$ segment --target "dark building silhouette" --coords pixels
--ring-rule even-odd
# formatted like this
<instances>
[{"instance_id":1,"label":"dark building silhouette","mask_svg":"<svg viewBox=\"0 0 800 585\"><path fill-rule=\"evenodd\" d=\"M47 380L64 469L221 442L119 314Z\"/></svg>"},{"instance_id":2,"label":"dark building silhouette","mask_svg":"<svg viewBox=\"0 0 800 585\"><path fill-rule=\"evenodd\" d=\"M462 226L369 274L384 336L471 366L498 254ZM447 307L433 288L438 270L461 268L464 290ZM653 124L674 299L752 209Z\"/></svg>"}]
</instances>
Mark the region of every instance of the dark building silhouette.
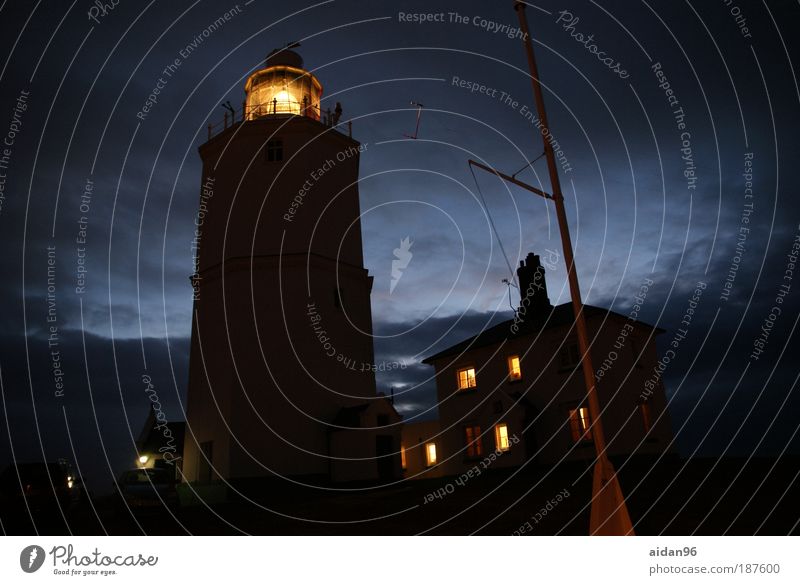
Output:
<instances>
[{"instance_id":1,"label":"dark building silhouette","mask_svg":"<svg viewBox=\"0 0 800 585\"><path fill-rule=\"evenodd\" d=\"M571 302L552 307L547 296L544 268L535 254L529 254L518 270L521 299L515 318L505 321L423 360L435 367L439 420L404 425L402 439L406 478L462 474L494 452L490 465L495 468L519 466L532 459L545 465L596 456L589 429L590 419ZM584 305L608 450L611 456L652 455L670 450L673 437L661 377L655 375L658 361L655 337L664 331L627 316L594 306Z\"/></svg>"},{"instance_id":2,"label":"dark building silhouette","mask_svg":"<svg viewBox=\"0 0 800 585\"><path fill-rule=\"evenodd\" d=\"M539 315L548 312L552 307L548 295L544 268L541 264L539 256L529 252L525 261L520 261L520 266L517 270L517 273L521 296L520 311L528 315Z\"/></svg>"},{"instance_id":3,"label":"dark building silhouette","mask_svg":"<svg viewBox=\"0 0 800 585\"><path fill-rule=\"evenodd\" d=\"M363 265L358 184L361 145L351 137L350 126L321 108L322 86L294 51L282 50L270 54L265 67L247 78L244 109L218 127L209 127L209 140L198 149L203 163L196 243L197 252L184 470L188 482L273 476L304 476L310 481L378 480L400 474L399 417L388 400L375 392L370 296L373 279Z\"/></svg>"},{"instance_id":4,"label":"dark building silhouette","mask_svg":"<svg viewBox=\"0 0 800 585\"><path fill-rule=\"evenodd\" d=\"M162 468L168 470L172 476L179 480L182 467L182 455L184 451L185 421L168 421L158 414L155 408L151 407L136 443L138 456L134 466L142 468Z\"/></svg>"}]
</instances>

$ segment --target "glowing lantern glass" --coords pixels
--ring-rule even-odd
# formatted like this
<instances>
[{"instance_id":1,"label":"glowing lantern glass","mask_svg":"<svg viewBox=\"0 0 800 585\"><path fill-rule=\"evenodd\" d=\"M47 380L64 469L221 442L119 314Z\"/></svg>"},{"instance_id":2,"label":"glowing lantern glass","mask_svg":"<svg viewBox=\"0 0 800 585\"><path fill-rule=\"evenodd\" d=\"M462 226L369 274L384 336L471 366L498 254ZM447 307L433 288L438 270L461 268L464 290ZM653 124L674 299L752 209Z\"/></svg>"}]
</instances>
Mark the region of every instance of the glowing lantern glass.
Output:
<instances>
[{"instance_id":1,"label":"glowing lantern glass","mask_svg":"<svg viewBox=\"0 0 800 585\"><path fill-rule=\"evenodd\" d=\"M282 114L303 115L316 120L320 120L320 101L322 93L322 87L316 77L302 68L302 58L292 51L285 50L267 58L267 67L256 72L249 77L245 85L246 99L246 119L251 120L265 116Z\"/></svg>"}]
</instances>

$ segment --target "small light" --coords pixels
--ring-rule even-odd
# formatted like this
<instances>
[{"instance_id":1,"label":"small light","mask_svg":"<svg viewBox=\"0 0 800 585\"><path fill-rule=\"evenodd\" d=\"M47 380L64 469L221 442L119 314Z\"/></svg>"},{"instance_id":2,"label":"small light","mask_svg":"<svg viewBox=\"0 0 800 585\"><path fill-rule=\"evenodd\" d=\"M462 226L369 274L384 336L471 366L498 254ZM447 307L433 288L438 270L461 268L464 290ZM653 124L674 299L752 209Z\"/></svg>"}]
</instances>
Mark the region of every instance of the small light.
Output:
<instances>
[{"instance_id":1,"label":"small light","mask_svg":"<svg viewBox=\"0 0 800 585\"><path fill-rule=\"evenodd\" d=\"M72 489L74 484L73 480L70 478L67 483L69 489Z\"/></svg>"},{"instance_id":2,"label":"small light","mask_svg":"<svg viewBox=\"0 0 800 585\"><path fill-rule=\"evenodd\" d=\"M141 455L139 458L139 463L143 465L147 463L149 459L150 458L146 455Z\"/></svg>"}]
</instances>

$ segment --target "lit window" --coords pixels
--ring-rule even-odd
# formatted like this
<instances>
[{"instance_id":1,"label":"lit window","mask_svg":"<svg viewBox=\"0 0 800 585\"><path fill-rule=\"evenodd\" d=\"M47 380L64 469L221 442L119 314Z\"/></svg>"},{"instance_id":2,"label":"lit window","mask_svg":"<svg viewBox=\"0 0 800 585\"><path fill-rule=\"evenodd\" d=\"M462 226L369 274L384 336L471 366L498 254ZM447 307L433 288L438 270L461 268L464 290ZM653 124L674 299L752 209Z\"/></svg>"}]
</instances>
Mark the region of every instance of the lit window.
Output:
<instances>
[{"instance_id":1,"label":"lit window","mask_svg":"<svg viewBox=\"0 0 800 585\"><path fill-rule=\"evenodd\" d=\"M436 444L431 442L425 444L426 461L427 466L432 466L437 463L437 459Z\"/></svg>"},{"instance_id":2,"label":"lit window","mask_svg":"<svg viewBox=\"0 0 800 585\"><path fill-rule=\"evenodd\" d=\"M476 387L476 374L474 368L465 368L458 371L458 389L463 390Z\"/></svg>"},{"instance_id":3,"label":"lit window","mask_svg":"<svg viewBox=\"0 0 800 585\"><path fill-rule=\"evenodd\" d=\"M569 411L570 426L572 437L575 442L582 441L582 440L587 441L591 440L591 435L589 429L590 425L590 421L588 408L582 407L577 409L573 409Z\"/></svg>"},{"instance_id":4,"label":"lit window","mask_svg":"<svg viewBox=\"0 0 800 585\"><path fill-rule=\"evenodd\" d=\"M465 438L467 449L467 457L476 457L482 455L481 431L479 426L469 426L465 428Z\"/></svg>"},{"instance_id":5,"label":"lit window","mask_svg":"<svg viewBox=\"0 0 800 585\"><path fill-rule=\"evenodd\" d=\"M401 446L400 450L401 460L401 466L404 471L407 468L406 451L405 447L402 443Z\"/></svg>"},{"instance_id":6,"label":"lit window","mask_svg":"<svg viewBox=\"0 0 800 585\"><path fill-rule=\"evenodd\" d=\"M507 424L502 423L495 426L495 433L496 449L500 451L508 451L510 447Z\"/></svg>"},{"instance_id":7,"label":"lit window","mask_svg":"<svg viewBox=\"0 0 800 585\"><path fill-rule=\"evenodd\" d=\"M268 162L279 162L283 160L283 144L281 139L276 139L274 140L269 140L266 145L266 158Z\"/></svg>"},{"instance_id":8,"label":"lit window","mask_svg":"<svg viewBox=\"0 0 800 585\"><path fill-rule=\"evenodd\" d=\"M508 357L509 379L513 381L520 380L522 376L521 370L520 359L518 355Z\"/></svg>"},{"instance_id":9,"label":"lit window","mask_svg":"<svg viewBox=\"0 0 800 585\"><path fill-rule=\"evenodd\" d=\"M646 402L639 403L639 407L642 418L645 433L648 433L652 428L650 405Z\"/></svg>"},{"instance_id":10,"label":"lit window","mask_svg":"<svg viewBox=\"0 0 800 585\"><path fill-rule=\"evenodd\" d=\"M570 369L574 367L579 363L581 358L579 349L577 343L566 343L561 349L559 353L560 367L562 369Z\"/></svg>"}]
</instances>

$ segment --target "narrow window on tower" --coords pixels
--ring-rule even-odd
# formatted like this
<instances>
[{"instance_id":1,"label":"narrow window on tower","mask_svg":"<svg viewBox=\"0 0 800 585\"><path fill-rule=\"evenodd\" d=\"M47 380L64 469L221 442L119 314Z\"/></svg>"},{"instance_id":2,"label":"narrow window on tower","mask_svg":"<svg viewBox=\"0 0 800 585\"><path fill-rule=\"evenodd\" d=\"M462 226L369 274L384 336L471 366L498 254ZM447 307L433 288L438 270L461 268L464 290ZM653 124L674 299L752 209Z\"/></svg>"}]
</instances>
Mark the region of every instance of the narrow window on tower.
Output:
<instances>
[{"instance_id":1,"label":"narrow window on tower","mask_svg":"<svg viewBox=\"0 0 800 585\"><path fill-rule=\"evenodd\" d=\"M401 466L403 470L407 469L406 449L404 445L404 444L401 443L400 449L401 461Z\"/></svg>"},{"instance_id":2,"label":"narrow window on tower","mask_svg":"<svg viewBox=\"0 0 800 585\"><path fill-rule=\"evenodd\" d=\"M521 380L522 376L521 369L520 360L519 356L513 355L515 356L509 356L508 360L509 378L510 381L516 381Z\"/></svg>"},{"instance_id":3,"label":"narrow window on tower","mask_svg":"<svg viewBox=\"0 0 800 585\"><path fill-rule=\"evenodd\" d=\"M199 444L201 453L198 468L198 480L201 482L211 482L213 475L213 441L207 441Z\"/></svg>"},{"instance_id":4,"label":"narrow window on tower","mask_svg":"<svg viewBox=\"0 0 800 585\"><path fill-rule=\"evenodd\" d=\"M482 447L480 426L475 425L465 427L466 454L468 458L473 458L482 455Z\"/></svg>"},{"instance_id":5,"label":"narrow window on tower","mask_svg":"<svg viewBox=\"0 0 800 585\"><path fill-rule=\"evenodd\" d=\"M436 443L430 442L425 444L426 464L429 468L437 463L437 456Z\"/></svg>"},{"instance_id":6,"label":"narrow window on tower","mask_svg":"<svg viewBox=\"0 0 800 585\"><path fill-rule=\"evenodd\" d=\"M572 438L574 442L585 441L591 441L591 434L589 429L590 425L589 413L588 408L584 407L569 410L569 419Z\"/></svg>"},{"instance_id":7,"label":"narrow window on tower","mask_svg":"<svg viewBox=\"0 0 800 585\"><path fill-rule=\"evenodd\" d=\"M508 427L506 423L501 423L495 426L495 435L496 449L503 452L510 450L510 445L508 433Z\"/></svg>"},{"instance_id":8,"label":"narrow window on tower","mask_svg":"<svg viewBox=\"0 0 800 585\"><path fill-rule=\"evenodd\" d=\"M279 162L283 160L283 143L281 139L274 139L268 141L266 147L266 158L267 162Z\"/></svg>"},{"instance_id":9,"label":"narrow window on tower","mask_svg":"<svg viewBox=\"0 0 800 585\"><path fill-rule=\"evenodd\" d=\"M457 372L458 382L458 390L464 390L470 389L476 387L476 375L474 367L473 367L459 369Z\"/></svg>"},{"instance_id":10,"label":"narrow window on tower","mask_svg":"<svg viewBox=\"0 0 800 585\"><path fill-rule=\"evenodd\" d=\"M638 343L634 337L629 337L630 347L632 353L632 357L634 361L635 368L641 369L642 367L640 360L640 349Z\"/></svg>"}]
</instances>

